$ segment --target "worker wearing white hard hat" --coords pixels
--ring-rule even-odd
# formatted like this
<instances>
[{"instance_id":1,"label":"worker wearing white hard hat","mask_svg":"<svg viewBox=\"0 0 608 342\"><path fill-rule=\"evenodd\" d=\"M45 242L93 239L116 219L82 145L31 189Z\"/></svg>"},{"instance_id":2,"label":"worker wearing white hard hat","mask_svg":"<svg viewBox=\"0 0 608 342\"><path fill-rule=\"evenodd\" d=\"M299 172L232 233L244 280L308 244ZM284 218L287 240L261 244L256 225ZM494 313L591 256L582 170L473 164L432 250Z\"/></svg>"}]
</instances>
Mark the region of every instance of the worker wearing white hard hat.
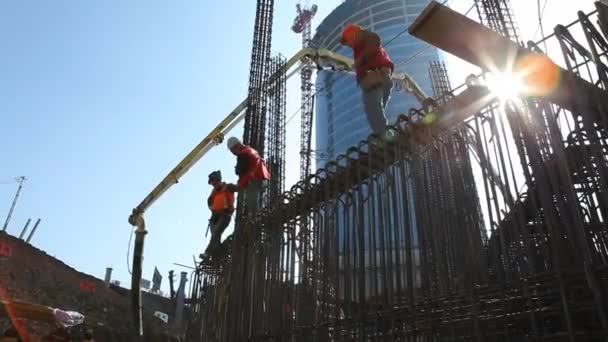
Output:
<instances>
[{"instance_id":1,"label":"worker wearing white hard hat","mask_svg":"<svg viewBox=\"0 0 608 342\"><path fill-rule=\"evenodd\" d=\"M235 172L239 177L238 183L233 186L235 190L239 190L245 197L248 212L254 212L258 209L260 201L260 196L263 188L267 182L271 177L270 173L264 161L256 150L250 146L243 144L237 137L230 137L227 141L227 147L237 158L237 164L235 167Z\"/></svg>"}]
</instances>

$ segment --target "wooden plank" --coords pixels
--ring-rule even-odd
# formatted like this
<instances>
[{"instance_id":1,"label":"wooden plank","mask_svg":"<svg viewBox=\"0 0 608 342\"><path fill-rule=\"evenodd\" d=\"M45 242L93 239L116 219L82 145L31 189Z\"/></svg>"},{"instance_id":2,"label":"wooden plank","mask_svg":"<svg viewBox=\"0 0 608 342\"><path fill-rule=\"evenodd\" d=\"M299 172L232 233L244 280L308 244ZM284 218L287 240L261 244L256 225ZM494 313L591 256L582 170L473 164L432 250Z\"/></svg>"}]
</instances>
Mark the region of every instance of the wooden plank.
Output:
<instances>
[{"instance_id":1,"label":"wooden plank","mask_svg":"<svg viewBox=\"0 0 608 342\"><path fill-rule=\"evenodd\" d=\"M548 57L521 46L507 38L455 11L433 0L416 19L408 30L411 35L485 70L507 72L512 70L515 63L524 57L533 55L539 57L542 61L534 65L540 70L537 75L544 75L548 73L554 73L558 76L552 89L540 96L570 111L590 118L595 122L605 125L608 121L608 93L587 81L560 67Z\"/></svg>"}]
</instances>

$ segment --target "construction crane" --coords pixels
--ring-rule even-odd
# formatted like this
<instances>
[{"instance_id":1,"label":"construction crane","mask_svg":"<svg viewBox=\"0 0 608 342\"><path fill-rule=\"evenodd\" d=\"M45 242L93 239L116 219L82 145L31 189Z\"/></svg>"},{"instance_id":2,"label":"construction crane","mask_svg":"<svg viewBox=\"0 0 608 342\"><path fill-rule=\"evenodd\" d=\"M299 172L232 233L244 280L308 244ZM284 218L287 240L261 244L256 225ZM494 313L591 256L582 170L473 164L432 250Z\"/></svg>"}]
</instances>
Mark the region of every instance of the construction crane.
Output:
<instances>
[{"instance_id":1,"label":"construction crane","mask_svg":"<svg viewBox=\"0 0 608 342\"><path fill-rule=\"evenodd\" d=\"M138 327L142 327L142 311L140 287L145 236L147 232L145 228L144 212L173 185L179 182L180 178L211 149L215 146L223 142L224 137L238 124L243 120L248 101L245 99L222 120L200 143L195 146L141 202L138 206L134 208L128 220L130 224L136 227L133 257L132 282L131 281L133 309L137 311ZM276 78L283 74L288 78L296 72L289 73L290 69L302 61L307 59L314 63L319 70L328 69L339 72L353 73L351 69L354 61L350 58L326 49L303 48L286 62L285 66L267 79L265 86L270 86ZM427 97L421 89L407 73L395 73L392 78L402 89L411 93L421 102L426 102Z\"/></svg>"},{"instance_id":2,"label":"construction crane","mask_svg":"<svg viewBox=\"0 0 608 342\"><path fill-rule=\"evenodd\" d=\"M310 59L306 57L302 60L301 75L301 131L300 154L300 178L305 178L310 174L311 168L311 143L314 103L312 92L312 63ZM311 38L311 22L317 11L317 5L313 5L309 8L303 8L299 3L296 5L297 15L292 26L292 31L302 35L302 49L308 48Z\"/></svg>"},{"instance_id":3,"label":"construction crane","mask_svg":"<svg viewBox=\"0 0 608 342\"><path fill-rule=\"evenodd\" d=\"M2 231L6 231L7 228L9 223L12 216L13 211L15 207L24 183L26 179L26 177L22 176L20 177L15 178L15 179L19 184L18 188L9 211L6 219L3 226Z\"/></svg>"}]
</instances>

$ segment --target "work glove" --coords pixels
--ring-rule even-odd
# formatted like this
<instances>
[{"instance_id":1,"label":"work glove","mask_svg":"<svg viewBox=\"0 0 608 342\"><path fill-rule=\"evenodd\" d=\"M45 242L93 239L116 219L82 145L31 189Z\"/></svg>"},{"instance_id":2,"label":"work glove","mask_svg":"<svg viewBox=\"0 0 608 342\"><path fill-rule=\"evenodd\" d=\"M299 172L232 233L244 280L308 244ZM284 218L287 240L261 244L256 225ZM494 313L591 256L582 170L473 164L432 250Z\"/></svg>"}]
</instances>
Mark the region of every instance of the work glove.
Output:
<instances>
[{"instance_id":1,"label":"work glove","mask_svg":"<svg viewBox=\"0 0 608 342\"><path fill-rule=\"evenodd\" d=\"M228 191L233 192L238 192L239 190L238 186L234 184L230 183L225 185L227 186L226 187Z\"/></svg>"}]
</instances>

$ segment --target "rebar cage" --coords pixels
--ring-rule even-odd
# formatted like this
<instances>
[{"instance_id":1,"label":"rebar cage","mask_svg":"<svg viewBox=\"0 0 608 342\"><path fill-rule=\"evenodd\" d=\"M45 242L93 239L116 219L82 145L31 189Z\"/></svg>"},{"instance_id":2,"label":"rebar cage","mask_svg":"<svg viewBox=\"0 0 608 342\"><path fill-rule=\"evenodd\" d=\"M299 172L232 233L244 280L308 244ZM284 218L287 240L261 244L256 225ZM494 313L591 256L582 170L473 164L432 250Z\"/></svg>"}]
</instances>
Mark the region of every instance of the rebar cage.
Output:
<instances>
[{"instance_id":1,"label":"rebar cage","mask_svg":"<svg viewBox=\"0 0 608 342\"><path fill-rule=\"evenodd\" d=\"M607 94L608 80L608 7L599 3L592 14L579 13L579 20L568 26L558 26L550 37L529 46L539 51L554 43L563 54L550 57L574 76L592 83L603 96L592 96L593 103L576 104L568 110L541 98L525 99L503 103L489 102L481 112L436 134L418 133L408 122L397 125L395 140L383 143L372 137L347 151L242 222L232 238L225 242L225 257L219 262L200 264L192 288L188 336L191 341L555 341L605 341L608 337L606 288L608 263L608 132ZM464 91L462 86L437 99L440 104ZM428 123L437 115L412 110ZM574 88L568 90L574 94L583 90Z\"/></svg>"}]
</instances>

